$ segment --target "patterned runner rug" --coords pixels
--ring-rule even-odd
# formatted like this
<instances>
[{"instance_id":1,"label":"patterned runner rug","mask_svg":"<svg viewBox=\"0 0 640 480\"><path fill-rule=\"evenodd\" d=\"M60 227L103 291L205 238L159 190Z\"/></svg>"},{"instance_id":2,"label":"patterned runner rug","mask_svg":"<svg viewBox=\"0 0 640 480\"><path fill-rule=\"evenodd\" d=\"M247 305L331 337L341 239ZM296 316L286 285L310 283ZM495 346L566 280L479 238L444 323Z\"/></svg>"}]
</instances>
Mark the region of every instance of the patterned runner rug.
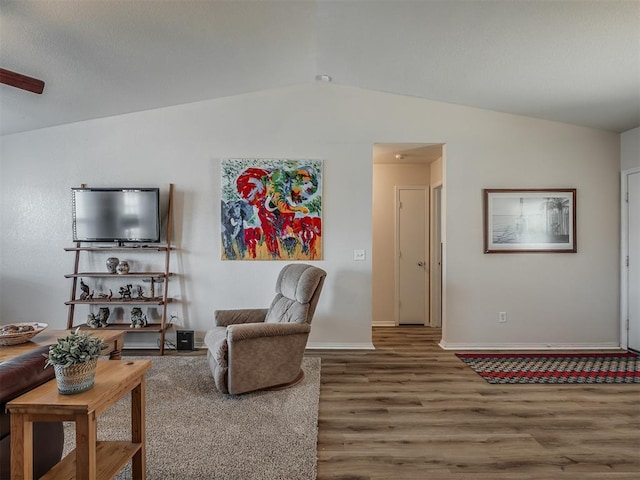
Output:
<instances>
[{"instance_id":1,"label":"patterned runner rug","mask_svg":"<svg viewBox=\"0 0 640 480\"><path fill-rule=\"evenodd\" d=\"M496 384L521 384L540 383L563 384L595 384L602 383L607 384L640 383L640 357L636 354L628 352L618 353L554 353L532 354L466 354L456 353L457 357L470 367L489 383Z\"/></svg>"}]
</instances>

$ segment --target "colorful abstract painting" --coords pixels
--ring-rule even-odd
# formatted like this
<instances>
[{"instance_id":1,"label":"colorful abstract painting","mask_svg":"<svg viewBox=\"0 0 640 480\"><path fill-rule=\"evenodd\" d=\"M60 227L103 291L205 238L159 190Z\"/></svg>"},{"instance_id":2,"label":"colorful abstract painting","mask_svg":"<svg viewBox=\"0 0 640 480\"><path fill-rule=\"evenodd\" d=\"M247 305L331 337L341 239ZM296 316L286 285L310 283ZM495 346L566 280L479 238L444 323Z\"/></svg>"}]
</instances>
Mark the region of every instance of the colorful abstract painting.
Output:
<instances>
[{"instance_id":1,"label":"colorful abstract painting","mask_svg":"<svg viewBox=\"0 0 640 480\"><path fill-rule=\"evenodd\" d=\"M322 260L322 162L317 160L265 159L224 159L221 166L221 226L222 246L221 259L226 260Z\"/></svg>"}]
</instances>

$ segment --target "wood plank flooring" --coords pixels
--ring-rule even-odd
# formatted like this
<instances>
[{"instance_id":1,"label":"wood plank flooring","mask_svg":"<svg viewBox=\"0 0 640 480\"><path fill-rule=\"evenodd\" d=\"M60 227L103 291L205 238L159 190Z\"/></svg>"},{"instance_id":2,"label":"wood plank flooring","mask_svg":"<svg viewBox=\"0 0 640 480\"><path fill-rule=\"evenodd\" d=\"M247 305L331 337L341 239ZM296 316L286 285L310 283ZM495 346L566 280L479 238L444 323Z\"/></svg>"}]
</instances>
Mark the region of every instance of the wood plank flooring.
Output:
<instances>
[{"instance_id":1,"label":"wood plank flooring","mask_svg":"<svg viewBox=\"0 0 640 480\"><path fill-rule=\"evenodd\" d=\"M640 479L640 385L490 385L448 351L439 348L440 330L423 327L377 327L373 329L374 351L308 351L306 355L322 357L321 392L319 411L318 480L346 479L521 480L575 480Z\"/></svg>"}]
</instances>

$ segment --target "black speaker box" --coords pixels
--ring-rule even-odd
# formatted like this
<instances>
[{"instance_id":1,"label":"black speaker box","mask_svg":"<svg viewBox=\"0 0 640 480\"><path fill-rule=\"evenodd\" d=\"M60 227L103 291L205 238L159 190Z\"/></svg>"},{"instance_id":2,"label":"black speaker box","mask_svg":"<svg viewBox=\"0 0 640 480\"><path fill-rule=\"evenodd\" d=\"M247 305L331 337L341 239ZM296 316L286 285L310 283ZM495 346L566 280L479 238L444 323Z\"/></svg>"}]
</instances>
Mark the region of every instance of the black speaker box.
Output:
<instances>
[{"instance_id":1,"label":"black speaker box","mask_svg":"<svg viewBox=\"0 0 640 480\"><path fill-rule=\"evenodd\" d=\"M194 330L177 330L177 350L194 350Z\"/></svg>"}]
</instances>

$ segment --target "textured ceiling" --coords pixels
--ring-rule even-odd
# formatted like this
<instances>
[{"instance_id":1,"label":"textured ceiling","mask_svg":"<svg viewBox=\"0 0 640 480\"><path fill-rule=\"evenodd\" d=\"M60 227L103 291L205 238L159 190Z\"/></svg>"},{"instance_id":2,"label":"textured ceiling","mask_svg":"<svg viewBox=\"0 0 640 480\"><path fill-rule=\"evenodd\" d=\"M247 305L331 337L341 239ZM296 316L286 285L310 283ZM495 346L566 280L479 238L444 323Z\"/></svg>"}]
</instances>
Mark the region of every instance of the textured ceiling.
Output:
<instances>
[{"instance_id":1,"label":"textured ceiling","mask_svg":"<svg viewBox=\"0 0 640 480\"><path fill-rule=\"evenodd\" d=\"M132 0L0 1L0 67L45 80L45 94L38 96L0 84L0 135L61 124L315 81L316 74L329 74L336 84L401 94L622 132L640 126L640 1L521 0L439 1L196 1Z\"/></svg>"}]
</instances>

